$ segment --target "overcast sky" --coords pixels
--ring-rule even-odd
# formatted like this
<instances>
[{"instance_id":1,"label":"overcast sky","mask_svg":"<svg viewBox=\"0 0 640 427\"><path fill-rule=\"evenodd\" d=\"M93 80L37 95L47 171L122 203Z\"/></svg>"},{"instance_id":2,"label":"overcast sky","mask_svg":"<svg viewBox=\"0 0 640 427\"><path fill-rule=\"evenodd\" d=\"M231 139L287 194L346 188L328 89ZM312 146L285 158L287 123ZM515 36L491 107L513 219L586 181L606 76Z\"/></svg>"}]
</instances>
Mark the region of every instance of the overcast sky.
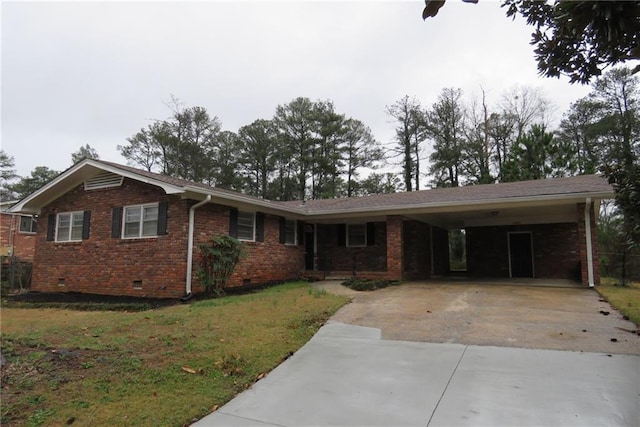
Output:
<instances>
[{"instance_id":1,"label":"overcast sky","mask_svg":"<svg viewBox=\"0 0 640 427\"><path fill-rule=\"evenodd\" d=\"M71 166L71 154L85 144L93 146L104 160L126 163L115 148L154 119L167 119L171 113L166 104L174 94L186 107L201 106L220 119L224 130L235 131L257 119L270 119L278 106L300 96L316 100L333 100L337 112L364 121L381 143L393 139L393 126L384 109L406 95L417 98L425 107L433 104L443 87L460 87L468 100L483 87L487 93L489 104L498 104L502 93L516 85L539 87L557 106L557 119L575 101L589 92L589 86L569 85L568 80L539 78L529 41L531 30L522 19L509 20L497 1L480 0L476 5L449 0L435 19L422 20L423 0L406 1L235 2L1 2L2 149L14 158L18 175L27 176L38 165L61 171Z\"/></svg>"}]
</instances>

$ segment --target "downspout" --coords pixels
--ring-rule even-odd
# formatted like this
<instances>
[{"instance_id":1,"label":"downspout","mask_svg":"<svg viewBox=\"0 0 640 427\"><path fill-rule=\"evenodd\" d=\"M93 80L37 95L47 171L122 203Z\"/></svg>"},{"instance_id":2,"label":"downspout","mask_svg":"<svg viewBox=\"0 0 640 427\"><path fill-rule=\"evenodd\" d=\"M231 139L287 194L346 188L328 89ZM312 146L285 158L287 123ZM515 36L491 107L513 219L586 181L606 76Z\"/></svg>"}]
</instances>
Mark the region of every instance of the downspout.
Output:
<instances>
[{"instance_id":1,"label":"downspout","mask_svg":"<svg viewBox=\"0 0 640 427\"><path fill-rule=\"evenodd\" d=\"M193 246L194 242L194 226L195 210L200 207L207 203L211 200L211 195L207 195L207 197L202 201L197 203L190 208L189 212L188 235L187 269L186 278L186 288L185 290L187 298L191 295L192 291L191 285L192 277Z\"/></svg>"},{"instance_id":2,"label":"downspout","mask_svg":"<svg viewBox=\"0 0 640 427\"><path fill-rule=\"evenodd\" d=\"M588 279L589 287L594 287L594 281L593 258L592 240L591 229L591 219L590 217L592 202L591 198L587 198L585 205L585 225L586 247Z\"/></svg>"}]
</instances>

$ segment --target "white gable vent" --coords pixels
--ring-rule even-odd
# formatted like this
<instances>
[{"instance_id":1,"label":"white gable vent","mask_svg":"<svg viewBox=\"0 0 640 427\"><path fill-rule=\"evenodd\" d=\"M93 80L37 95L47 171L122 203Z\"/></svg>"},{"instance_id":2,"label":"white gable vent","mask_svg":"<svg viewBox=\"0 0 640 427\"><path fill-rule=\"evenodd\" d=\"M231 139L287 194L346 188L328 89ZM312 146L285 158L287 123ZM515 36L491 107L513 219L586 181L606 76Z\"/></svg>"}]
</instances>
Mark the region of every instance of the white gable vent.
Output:
<instances>
[{"instance_id":1,"label":"white gable vent","mask_svg":"<svg viewBox=\"0 0 640 427\"><path fill-rule=\"evenodd\" d=\"M123 181L123 176L109 172L105 172L98 175L86 181L84 186L85 190L92 190L96 189L114 187L121 186Z\"/></svg>"}]
</instances>

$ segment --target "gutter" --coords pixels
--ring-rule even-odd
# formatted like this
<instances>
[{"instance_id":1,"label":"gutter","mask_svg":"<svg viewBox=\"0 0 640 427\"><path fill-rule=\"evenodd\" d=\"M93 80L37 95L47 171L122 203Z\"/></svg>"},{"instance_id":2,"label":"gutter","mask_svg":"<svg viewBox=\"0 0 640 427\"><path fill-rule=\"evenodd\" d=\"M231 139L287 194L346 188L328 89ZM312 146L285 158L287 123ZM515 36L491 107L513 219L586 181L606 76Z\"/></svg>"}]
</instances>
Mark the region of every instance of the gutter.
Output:
<instances>
[{"instance_id":1,"label":"gutter","mask_svg":"<svg viewBox=\"0 0 640 427\"><path fill-rule=\"evenodd\" d=\"M585 225L586 247L587 262L588 276L588 283L590 288L593 288L595 284L594 281L593 256L592 240L591 229L591 220L590 216L592 203L592 199L587 196L585 206Z\"/></svg>"},{"instance_id":2,"label":"gutter","mask_svg":"<svg viewBox=\"0 0 640 427\"><path fill-rule=\"evenodd\" d=\"M189 297L192 293L191 280L192 282L192 267L193 255L194 233L194 228L195 210L200 207L208 203L211 199L211 195L207 195L204 201L199 202L192 206L189 210L188 237L187 267L186 280L186 289L185 287L186 296Z\"/></svg>"}]
</instances>

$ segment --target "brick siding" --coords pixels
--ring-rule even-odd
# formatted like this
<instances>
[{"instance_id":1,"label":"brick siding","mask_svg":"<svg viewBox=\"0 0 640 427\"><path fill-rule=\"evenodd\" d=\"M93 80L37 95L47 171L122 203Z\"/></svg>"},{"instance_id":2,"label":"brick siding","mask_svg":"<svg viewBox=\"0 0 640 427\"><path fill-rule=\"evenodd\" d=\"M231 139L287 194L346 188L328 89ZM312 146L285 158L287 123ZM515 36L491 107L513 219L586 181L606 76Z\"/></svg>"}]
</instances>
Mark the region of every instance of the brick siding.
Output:
<instances>
[{"instance_id":1,"label":"brick siding","mask_svg":"<svg viewBox=\"0 0 640 427\"><path fill-rule=\"evenodd\" d=\"M430 237L429 225L425 223L411 220L412 221L404 221L403 225L404 255L404 278L408 280L416 280L430 277L431 272Z\"/></svg>"},{"instance_id":2,"label":"brick siding","mask_svg":"<svg viewBox=\"0 0 640 427\"><path fill-rule=\"evenodd\" d=\"M532 232L534 273L536 278L563 279L579 280L578 270L580 262L580 257L576 249L576 242L578 238L578 228L576 223L567 223L563 224L547 224L485 227L471 227L466 229L467 255L467 271L470 276L502 278L509 276L508 232Z\"/></svg>"},{"instance_id":3,"label":"brick siding","mask_svg":"<svg viewBox=\"0 0 640 427\"><path fill-rule=\"evenodd\" d=\"M11 255L22 261L28 262L32 262L34 257L35 251L36 233L23 232L19 231L21 215L0 213L0 246L2 255Z\"/></svg>"},{"instance_id":4,"label":"brick siding","mask_svg":"<svg viewBox=\"0 0 640 427\"><path fill-rule=\"evenodd\" d=\"M385 272L387 265L387 251L386 253L387 239L386 224L383 222L375 222L375 244L364 247L348 247L344 244L340 245L338 235L341 226L334 224L319 224L317 228L318 232L317 239L318 261L318 269L322 271L345 271L352 272L354 271Z\"/></svg>"},{"instance_id":5,"label":"brick siding","mask_svg":"<svg viewBox=\"0 0 640 427\"><path fill-rule=\"evenodd\" d=\"M304 269L304 245L288 245L279 243L279 216L265 215L264 242L243 242L245 255L238 264L230 280L229 286L253 286L297 279L301 277ZM229 234L229 207L209 204L196 210L194 240L195 244L193 269L194 275L192 284L194 292L200 292L204 289L195 276L197 269L199 244L205 243L215 236Z\"/></svg>"},{"instance_id":6,"label":"brick siding","mask_svg":"<svg viewBox=\"0 0 640 427\"><path fill-rule=\"evenodd\" d=\"M181 199L178 195L166 195L162 189L125 178L122 187L85 191L82 185L70 191L44 208L38 226L32 286L32 290L43 292L79 292L112 295L125 295L146 297L175 298L183 296L185 292L189 207L195 202ZM290 248L278 242L278 218L267 216L265 222L265 243L248 243L247 257L238 266L232 280L232 285L249 284L254 285L297 277L295 271L300 271L302 264L302 247ZM112 209L117 207L168 201L167 224L167 234L151 238L125 239L111 237ZM91 210L90 238L79 242L60 243L46 240L48 215L56 213ZM228 234L229 220L228 208L205 206L196 210L196 223L195 244L203 242L216 233ZM192 287L195 292L202 290L195 279ZM193 257L197 258L197 248Z\"/></svg>"}]
</instances>

